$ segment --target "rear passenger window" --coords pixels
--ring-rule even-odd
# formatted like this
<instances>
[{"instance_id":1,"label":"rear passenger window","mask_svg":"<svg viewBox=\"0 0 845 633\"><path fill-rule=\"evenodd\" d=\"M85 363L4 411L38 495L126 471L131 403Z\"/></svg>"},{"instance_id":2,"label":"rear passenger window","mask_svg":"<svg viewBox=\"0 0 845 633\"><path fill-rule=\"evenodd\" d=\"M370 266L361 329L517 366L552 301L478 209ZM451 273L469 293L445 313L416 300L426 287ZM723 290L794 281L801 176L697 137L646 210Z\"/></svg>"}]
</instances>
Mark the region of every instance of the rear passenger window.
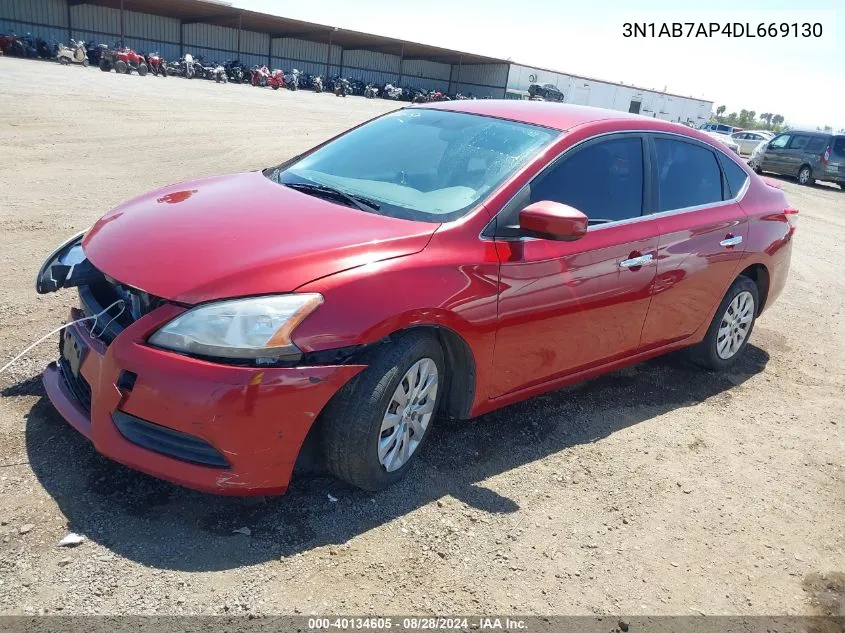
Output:
<instances>
[{"instance_id":1,"label":"rear passenger window","mask_svg":"<svg viewBox=\"0 0 845 633\"><path fill-rule=\"evenodd\" d=\"M827 146L827 139L823 137L813 137L807 145L806 147L806 151L811 152L821 152L825 150Z\"/></svg>"},{"instance_id":2,"label":"rear passenger window","mask_svg":"<svg viewBox=\"0 0 845 633\"><path fill-rule=\"evenodd\" d=\"M722 201L722 182L721 171L715 156L712 151L696 144L657 137L655 141L657 156L658 190L659 200L658 211L667 211L714 203Z\"/></svg>"},{"instance_id":3,"label":"rear passenger window","mask_svg":"<svg viewBox=\"0 0 845 633\"><path fill-rule=\"evenodd\" d=\"M807 136L799 136L794 137L789 145L789 149L802 150L806 148L809 142L811 137Z\"/></svg>"},{"instance_id":4,"label":"rear passenger window","mask_svg":"<svg viewBox=\"0 0 845 633\"><path fill-rule=\"evenodd\" d=\"M725 199L733 198L737 196L747 181L748 177L745 171L732 160L726 157L722 157L722 164L730 191L726 192Z\"/></svg>"},{"instance_id":5,"label":"rear passenger window","mask_svg":"<svg viewBox=\"0 0 845 633\"><path fill-rule=\"evenodd\" d=\"M642 215L643 204L643 179L642 140L637 137L624 137L595 143L576 151L564 159L530 186L530 202L549 200L569 205L583 212L593 224L626 219Z\"/></svg>"}]
</instances>

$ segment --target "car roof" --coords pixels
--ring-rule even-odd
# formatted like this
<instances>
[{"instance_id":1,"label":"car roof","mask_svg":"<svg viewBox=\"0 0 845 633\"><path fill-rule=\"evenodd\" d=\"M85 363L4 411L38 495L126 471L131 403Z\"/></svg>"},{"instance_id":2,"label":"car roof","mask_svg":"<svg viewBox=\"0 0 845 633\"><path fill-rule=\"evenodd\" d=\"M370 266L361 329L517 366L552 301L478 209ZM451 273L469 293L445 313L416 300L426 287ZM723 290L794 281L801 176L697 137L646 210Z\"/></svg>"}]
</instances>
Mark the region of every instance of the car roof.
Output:
<instances>
[{"instance_id":1,"label":"car roof","mask_svg":"<svg viewBox=\"0 0 845 633\"><path fill-rule=\"evenodd\" d=\"M611 120L629 120L641 123L657 120L649 117L600 108L541 101L499 99L471 99L421 104L413 107L444 110L495 117L557 129L562 131L588 123ZM679 125L683 129L690 129Z\"/></svg>"}]
</instances>

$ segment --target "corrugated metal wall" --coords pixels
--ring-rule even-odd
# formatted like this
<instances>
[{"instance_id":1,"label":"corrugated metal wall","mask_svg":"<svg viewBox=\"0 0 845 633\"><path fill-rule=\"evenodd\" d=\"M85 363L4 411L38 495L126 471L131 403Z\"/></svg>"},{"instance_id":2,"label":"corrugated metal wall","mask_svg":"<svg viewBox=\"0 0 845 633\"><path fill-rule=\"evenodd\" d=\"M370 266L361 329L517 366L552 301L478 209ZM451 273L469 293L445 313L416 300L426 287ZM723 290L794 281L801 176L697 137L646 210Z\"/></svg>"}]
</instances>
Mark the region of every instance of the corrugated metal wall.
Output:
<instances>
[{"instance_id":1,"label":"corrugated metal wall","mask_svg":"<svg viewBox=\"0 0 845 633\"><path fill-rule=\"evenodd\" d=\"M269 34L255 32L242 30L240 38L240 49L242 53L250 53L264 56L265 62L270 49L270 38Z\"/></svg>"},{"instance_id":2,"label":"corrugated metal wall","mask_svg":"<svg viewBox=\"0 0 845 633\"><path fill-rule=\"evenodd\" d=\"M120 13L119 9L113 9L105 7L100 7L92 5L83 4L71 6L71 22L74 30L78 29L82 31L99 33L118 38L120 33Z\"/></svg>"},{"instance_id":3,"label":"corrugated metal wall","mask_svg":"<svg viewBox=\"0 0 845 633\"><path fill-rule=\"evenodd\" d=\"M67 6L65 0L1 0L0 5L0 19L3 23L12 22L22 23L21 26L36 26L67 27ZM19 29L15 32L24 32L29 31L36 35L38 34L31 28Z\"/></svg>"},{"instance_id":4,"label":"corrugated metal wall","mask_svg":"<svg viewBox=\"0 0 845 633\"><path fill-rule=\"evenodd\" d=\"M372 51L364 50L346 50L343 54L343 67L352 70L365 70L380 71L391 73L395 76L398 75L400 58L399 56Z\"/></svg>"},{"instance_id":5,"label":"corrugated metal wall","mask_svg":"<svg viewBox=\"0 0 845 633\"><path fill-rule=\"evenodd\" d=\"M237 29L233 28L207 24L196 23L194 24L187 24L183 26L184 39L184 43L186 50L190 47L202 47L206 49L216 49L219 51L224 51L237 52Z\"/></svg>"},{"instance_id":6,"label":"corrugated metal wall","mask_svg":"<svg viewBox=\"0 0 845 633\"><path fill-rule=\"evenodd\" d=\"M403 76L408 78L419 77L430 79L439 79L448 81L450 77L451 67L449 64L440 63L423 60L405 60L402 65L402 72Z\"/></svg>"}]
</instances>

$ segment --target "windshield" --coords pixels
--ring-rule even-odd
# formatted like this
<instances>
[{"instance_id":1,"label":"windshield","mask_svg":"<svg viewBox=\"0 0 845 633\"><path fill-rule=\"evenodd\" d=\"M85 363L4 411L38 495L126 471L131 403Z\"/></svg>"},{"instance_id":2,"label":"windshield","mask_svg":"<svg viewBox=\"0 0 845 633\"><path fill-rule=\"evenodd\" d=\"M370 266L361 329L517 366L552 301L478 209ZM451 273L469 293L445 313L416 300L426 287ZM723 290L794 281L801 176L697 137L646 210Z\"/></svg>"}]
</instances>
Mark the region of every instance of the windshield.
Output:
<instances>
[{"instance_id":1,"label":"windshield","mask_svg":"<svg viewBox=\"0 0 845 633\"><path fill-rule=\"evenodd\" d=\"M537 126L464 113L414 108L388 114L351 131L306 157L268 173L268 177L307 193L322 194L318 187L304 187L300 185L318 185L364 201L372 212L407 219L435 222L447 222L461 217L557 136L560 132ZM335 196L332 201L344 203L343 197Z\"/></svg>"}]
</instances>

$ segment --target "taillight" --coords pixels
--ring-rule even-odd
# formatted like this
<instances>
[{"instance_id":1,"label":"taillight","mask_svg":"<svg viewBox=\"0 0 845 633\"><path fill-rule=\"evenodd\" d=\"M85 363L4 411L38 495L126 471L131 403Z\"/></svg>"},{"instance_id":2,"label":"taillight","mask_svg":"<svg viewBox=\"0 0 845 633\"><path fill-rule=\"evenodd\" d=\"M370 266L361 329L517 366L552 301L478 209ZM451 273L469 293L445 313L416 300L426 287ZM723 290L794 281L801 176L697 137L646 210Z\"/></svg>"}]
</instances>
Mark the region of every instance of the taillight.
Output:
<instances>
[{"instance_id":1,"label":"taillight","mask_svg":"<svg viewBox=\"0 0 845 633\"><path fill-rule=\"evenodd\" d=\"M822 160L825 165L827 165L829 161L831 151L831 147L829 146L828 145L824 153Z\"/></svg>"},{"instance_id":2,"label":"taillight","mask_svg":"<svg viewBox=\"0 0 845 633\"><path fill-rule=\"evenodd\" d=\"M797 209L789 207L784 209L784 214L786 218L790 225L791 233L795 231L797 224L799 211Z\"/></svg>"}]
</instances>

